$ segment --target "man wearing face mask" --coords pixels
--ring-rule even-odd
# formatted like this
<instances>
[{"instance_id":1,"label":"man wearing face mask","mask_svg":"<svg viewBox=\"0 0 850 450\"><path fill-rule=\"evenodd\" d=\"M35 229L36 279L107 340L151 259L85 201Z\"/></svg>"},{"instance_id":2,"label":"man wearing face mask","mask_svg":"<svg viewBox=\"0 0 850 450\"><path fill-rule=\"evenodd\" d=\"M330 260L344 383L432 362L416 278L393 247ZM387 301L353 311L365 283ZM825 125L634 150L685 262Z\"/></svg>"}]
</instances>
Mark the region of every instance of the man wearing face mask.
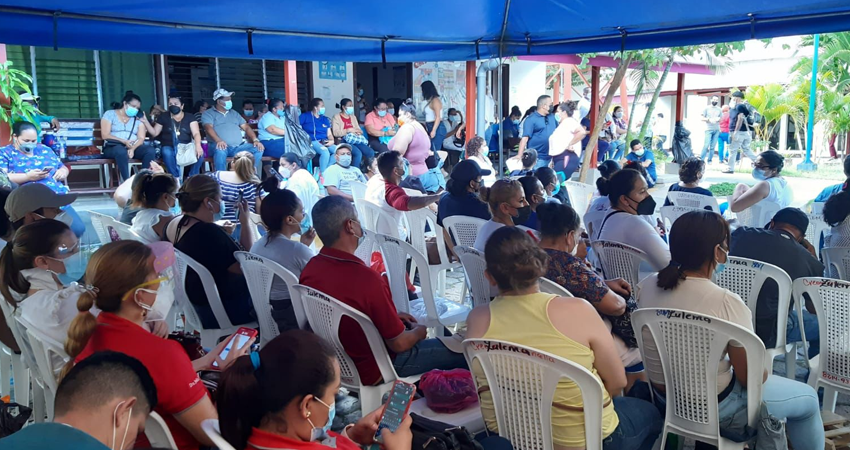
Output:
<instances>
[{"instance_id":1,"label":"man wearing face mask","mask_svg":"<svg viewBox=\"0 0 850 450\"><path fill-rule=\"evenodd\" d=\"M240 113L245 121L250 124L258 122L254 105L252 101L245 99L242 104L242 110Z\"/></svg>"},{"instance_id":2,"label":"man wearing face mask","mask_svg":"<svg viewBox=\"0 0 850 450\"><path fill-rule=\"evenodd\" d=\"M359 168L352 166L352 151L350 145L344 143L337 146L335 155L336 163L328 168L323 174L324 184L329 196L340 196L351 202L354 201L349 181L358 181L364 183L368 181Z\"/></svg>"},{"instance_id":3,"label":"man wearing face mask","mask_svg":"<svg viewBox=\"0 0 850 450\"><path fill-rule=\"evenodd\" d=\"M656 166L654 160L654 155L652 151L647 151L639 140L633 139L630 144L631 152L624 157L628 161L633 161L642 165L645 169L647 173L647 177L648 187L651 188L657 183L657 177Z\"/></svg>"},{"instance_id":4,"label":"man wearing face mask","mask_svg":"<svg viewBox=\"0 0 850 450\"><path fill-rule=\"evenodd\" d=\"M744 97L743 93L739 91L735 91L732 95L732 101L730 105L729 125L730 131L730 140L728 156L729 163L729 167L721 172L726 173L734 173L734 166L737 159L746 156L755 162L756 156L750 148L752 138L750 120L752 112ZM738 155L741 150L743 155Z\"/></svg>"},{"instance_id":5,"label":"man wearing face mask","mask_svg":"<svg viewBox=\"0 0 850 450\"><path fill-rule=\"evenodd\" d=\"M157 403L157 390L149 373L143 364L136 359L119 352L105 351L96 353L78 364L64 377L57 390L55 400L55 415L53 422L32 424L4 439L0 439L0 447L7 449L57 450L62 449L87 450L125 450L135 447L136 437L142 434L146 419Z\"/></svg>"},{"instance_id":6,"label":"man wearing face mask","mask_svg":"<svg viewBox=\"0 0 850 450\"><path fill-rule=\"evenodd\" d=\"M275 98L269 101L269 111L264 114L260 120L258 126L258 131L259 137L265 149L262 155L279 159L287 150L288 145L286 137L285 103L281 99Z\"/></svg>"},{"instance_id":7,"label":"man wearing face mask","mask_svg":"<svg viewBox=\"0 0 850 450\"><path fill-rule=\"evenodd\" d=\"M78 194L57 194L44 184L32 183L20 187L12 191L6 201L5 208L14 229L41 219L54 219L62 222L71 227L72 231L79 237L85 232L85 226L70 204L76 200Z\"/></svg>"},{"instance_id":8,"label":"man wearing face mask","mask_svg":"<svg viewBox=\"0 0 850 450\"><path fill-rule=\"evenodd\" d=\"M30 103L35 110L32 123L38 131L40 137L42 134L42 124L50 124L51 129L55 132L59 130L60 126L59 119L54 116L50 116L43 113L39 108L39 103L40 97L33 94L24 92L19 94L22 102ZM24 117L16 115L13 121L25 120Z\"/></svg>"},{"instance_id":9,"label":"man wearing face mask","mask_svg":"<svg viewBox=\"0 0 850 450\"><path fill-rule=\"evenodd\" d=\"M551 160L549 153L549 138L555 130L557 126L557 119L551 115L553 104L552 98L547 95L541 95L537 101L537 110L528 116L522 126L522 138L519 145L519 154L522 154L526 148L532 148L536 150L538 154L538 159L536 167L542 167L547 166Z\"/></svg>"},{"instance_id":10,"label":"man wearing face mask","mask_svg":"<svg viewBox=\"0 0 850 450\"><path fill-rule=\"evenodd\" d=\"M232 157L242 151L247 151L254 156L256 173L262 173L262 154L264 150L264 146L242 115L232 109L232 95L235 93L218 88L212 95L216 105L202 114L202 123L210 144L216 144L213 150L215 171L226 171L227 157ZM243 143L243 130L247 141Z\"/></svg>"},{"instance_id":11,"label":"man wearing face mask","mask_svg":"<svg viewBox=\"0 0 850 450\"><path fill-rule=\"evenodd\" d=\"M403 225L404 212L417 210L430 206L439 200L442 194L415 196L408 195L404 189L399 186L405 174L405 162L398 151L388 151L380 155L377 160L377 167L383 182L383 195L377 192L378 202L371 200L376 196L367 189L366 198L380 206L382 210L392 217L397 225L397 230L387 230L384 222L379 220L377 232L394 236L398 233L402 240L408 238L408 232Z\"/></svg>"},{"instance_id":12,"label":"man wearing face mask","mask_svg":"<svg viewBox=\"0 0 850 450\"><path fill-rule=\"evenodd\" d=\"M717 144L720 133L720 120L722 116L722 111L719 106L719 98L716 96L711 96L710 105L705 108L701 115L701 120L706 123L705 140L703 150L700 158L705 161L708 156L707 162L711 163L713 158L714 150Z\"/></svg>"}]
</instances>

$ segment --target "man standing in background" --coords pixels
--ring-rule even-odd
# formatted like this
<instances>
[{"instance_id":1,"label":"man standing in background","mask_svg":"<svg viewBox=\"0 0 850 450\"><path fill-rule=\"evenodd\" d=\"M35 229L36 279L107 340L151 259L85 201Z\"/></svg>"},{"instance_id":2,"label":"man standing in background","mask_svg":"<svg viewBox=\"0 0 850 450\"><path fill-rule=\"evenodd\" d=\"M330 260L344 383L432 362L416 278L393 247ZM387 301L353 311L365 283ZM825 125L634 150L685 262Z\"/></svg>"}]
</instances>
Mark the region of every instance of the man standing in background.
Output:
<instances>
[{"instance_id":1,"label":"man standing in background","mask_svg":"<svg viewBox=\"0 0 850 450\"><path fill-rule=\"evenodd\" d=\"M711 96L710 105L705 108L701 115L701 120L707 124L705 134L704 146L700 158L706 161L706 153L708 156L707 162L711 164L713 157L714 151L717 144L720 132L720 128L719 124L722 114L722 110L718 105L720 99L716 96Z\"/></svg>"}]
</instances>

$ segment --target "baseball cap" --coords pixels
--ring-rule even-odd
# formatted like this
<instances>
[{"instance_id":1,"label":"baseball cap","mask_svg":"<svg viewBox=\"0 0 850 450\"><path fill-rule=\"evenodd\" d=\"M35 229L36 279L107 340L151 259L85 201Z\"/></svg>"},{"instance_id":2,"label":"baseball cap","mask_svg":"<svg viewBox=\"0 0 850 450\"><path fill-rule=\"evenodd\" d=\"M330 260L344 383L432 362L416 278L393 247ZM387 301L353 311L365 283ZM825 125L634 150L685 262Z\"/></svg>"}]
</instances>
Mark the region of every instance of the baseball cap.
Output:
<instances>
[{"instance_id":1,"label":"baseball cap","mask_svg":"<svg viewBox=\"0 0 850 450\"><path fill-rule=\"evenodd\" d=\"M14 223L24 218L28 212L29 213L45 207L62 207L70 204L77 199L77 194L58 194L44 184L38 183L28 183L10 192L6 201L5 210L9 217L10 221Z\"/></svg>"},{"instance_id":2,"label":"baseball cap","mask_svg":"<svg viewBox=\"0 0 850 450\"><path fill-rule=\"evenodd\" d=\"M39 101L40 97L41 96L34 95L30 93L21 93L20 96L21 101Z\"/></svg>"},{"instance_id":3,"label":"baseball cap","mask_svg":"<svg viewBox=\"0 0 850 450\"><path fill-rule=\"evenodd\" d=\"M213 94L213 100L217 100L222 97L232 96L235 92L231 92L224 89L217 89Z\"/></svg>"},{"instance_id":4,"label":"baseball cap","mask_svg":"<svg viewBox=\"0 0 850 450\"><path fill-rule=\"evenodd\" d=\"M773 216L773 223L783 223L791 225L800 230L801 234L805 235L809 224L809 219L803 211L797 208L786 207L780 210Z\"/></svg>"},{"instance_id":5,"label":"baseball cap","mask_svg":"<svg viewBox=\"0 0 850 450\"><path fill-rule=\"evenodd\" d=\"M467 182L481 176L491 175L491 170L482 170L474 160L464 160L456 164L451 173L450 178L455 180Z\"/></svg>"}]
</instances>

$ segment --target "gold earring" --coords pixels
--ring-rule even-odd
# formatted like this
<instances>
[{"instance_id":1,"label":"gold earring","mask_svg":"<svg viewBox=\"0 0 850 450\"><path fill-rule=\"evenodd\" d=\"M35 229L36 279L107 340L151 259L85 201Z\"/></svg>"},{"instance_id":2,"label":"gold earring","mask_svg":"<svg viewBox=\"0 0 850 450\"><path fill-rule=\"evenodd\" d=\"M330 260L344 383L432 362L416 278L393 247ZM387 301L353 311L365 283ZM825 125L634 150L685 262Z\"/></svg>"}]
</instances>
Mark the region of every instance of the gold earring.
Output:
<instances>
[{"instance_id":1,"label":"gold earring","mask_svg":"<svg viewBox=\"0 0 850 450\"><path fill-rule=\"evenodd\" d=\"M309 411L307 411L306 417L309 418L311 416L311 412Z\"/></svg>"}]
</instances>

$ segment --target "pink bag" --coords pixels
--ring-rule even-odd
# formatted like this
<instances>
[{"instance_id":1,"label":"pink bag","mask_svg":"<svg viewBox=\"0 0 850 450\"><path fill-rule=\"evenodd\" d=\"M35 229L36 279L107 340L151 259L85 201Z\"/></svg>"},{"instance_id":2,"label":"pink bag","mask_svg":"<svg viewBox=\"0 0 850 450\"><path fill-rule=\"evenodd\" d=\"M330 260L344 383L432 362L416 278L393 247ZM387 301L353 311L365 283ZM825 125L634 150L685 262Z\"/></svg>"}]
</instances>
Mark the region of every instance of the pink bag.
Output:
<instances>
[{"instance_id":1,"label":"pink bag","mask_svg":"<svg viewBox=\"0 0 850 450\"><path fill-rule=\"evenodd\" d=\"M419 388L425 397L427 406L432 410L439 413L454 413L462 410L478 402L478 395L470 371L463 369L454 369L449 371L437 370L429 371L421 376Z\"/></svg>"}]
</instances>

